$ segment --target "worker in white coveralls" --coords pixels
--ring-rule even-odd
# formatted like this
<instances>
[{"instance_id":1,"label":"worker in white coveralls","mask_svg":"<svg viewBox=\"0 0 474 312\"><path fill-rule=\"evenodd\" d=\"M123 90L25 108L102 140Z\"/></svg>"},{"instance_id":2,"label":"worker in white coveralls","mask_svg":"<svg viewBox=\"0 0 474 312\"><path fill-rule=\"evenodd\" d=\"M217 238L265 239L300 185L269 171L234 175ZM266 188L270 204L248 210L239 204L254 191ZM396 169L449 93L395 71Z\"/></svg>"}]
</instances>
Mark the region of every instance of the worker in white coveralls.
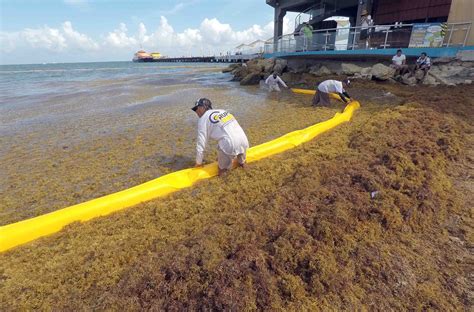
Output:
<instances>
[{"instance_id":1,"label":"worker in white coveralls","mask_svg":"<svg viewBox=\"0 0 474 312\"><path fill-rule=\"evenodd\" d=\"M197 142L196 167L202 166L203 162L204 151L209 138L218 141L218 158L219 176L232 168L234 159L236 159L241 168L245 166L246 158L246 152L249 147L247 136L233 115L222 109L213 109L211 101L206 98L199 98L192 109L199 116L197 136Z\"/></svg>"},{"instance_id":2,"label":"worker in white coveralls","mask_svg":"<svg viewBox=\"0 0 474 312\"><path fill-rule=\"evenodd\" d=\"M350 95L344 89L350 86L350 80L346 79L342 81L332 80L327 80L322 82L318 85L317 90L312 102L315 106L319 104L322 106L330 106L330 99L329 94L334 93L338 94L345 103L348 103L351 99Z\"/></svg>"},{"instance_id":3,"label":"worker in white coveralls","mask_svg":"<svg viewBox=\"0 0 474 312\"><path fill-rule=\"evenodd\" d=\"M276 72L275 72L267 78L265 82L268 86L269 87L269 91L275 91L279 92L281 91L279 85L280 83L284 88L288 88L288 87L282 79L278 76Z\"/></svg>"}]
</instances>

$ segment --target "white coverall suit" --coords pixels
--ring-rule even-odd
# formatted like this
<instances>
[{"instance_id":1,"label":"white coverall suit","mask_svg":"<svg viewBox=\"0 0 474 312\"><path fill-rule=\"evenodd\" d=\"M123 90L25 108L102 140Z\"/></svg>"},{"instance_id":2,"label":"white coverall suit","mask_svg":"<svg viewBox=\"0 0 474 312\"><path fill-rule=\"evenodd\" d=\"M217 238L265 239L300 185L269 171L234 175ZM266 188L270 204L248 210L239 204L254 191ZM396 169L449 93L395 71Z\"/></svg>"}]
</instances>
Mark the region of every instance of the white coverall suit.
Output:
<instances>
[{"instance_id":1,"label":"white coverall suit","mask_svg":"<svg viewBox=\"0 0 474 312\"><path fill-rule=\"evenodd\" d=\"M275 91L279 92L281 91L279 85L279 83L286 88L287 88L287 86L283 80L278 76L275 79L272 74L266 79L265 83L269 86L269 91Z\"/></svg>"},{"instance_id":2,"label":"white coverall suit","mask_svg":"<svg viewBox=\"0 0 474 312\"><path fill-rule=\"evenodd\" d=\"M210 109L201 116L198 122L196 164L202 164L205 147L209 139L210 138L218 142L218 163L220 169L232 169L232 160L237 157L238 162L242 165L245 163L246 157L246 151L249 146L248 140L243 130L233 115L222 109Z\"/></svg>"}]
</instances>

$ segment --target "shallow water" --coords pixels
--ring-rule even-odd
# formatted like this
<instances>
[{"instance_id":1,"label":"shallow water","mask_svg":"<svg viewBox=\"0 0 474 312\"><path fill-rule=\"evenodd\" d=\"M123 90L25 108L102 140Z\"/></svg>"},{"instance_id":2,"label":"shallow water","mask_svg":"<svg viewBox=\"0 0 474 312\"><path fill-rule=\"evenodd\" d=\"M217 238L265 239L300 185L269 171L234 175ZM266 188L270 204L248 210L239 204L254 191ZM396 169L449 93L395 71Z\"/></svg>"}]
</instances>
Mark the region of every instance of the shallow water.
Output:
<instances>
[{"instance_id":1,"label":"shallow water","mask_svg":"<svg viewBox=\"0 0 474 312\"><path fill-rule=\"evenodd\" d=\"M209 97L216 108L231 110L247 133L251 145L259 144L291 131L305 127L332 116L337 109L314 109L309 106L311 98L307 96L295 96L288 93L270 94L258 87L241 87L238 83L230 82L231 75L220 72L224 64L139 64L123 63L64 64L40 65L2 66L0 74L0 177L0 191L2 199L0 203L0 224L6 224L55 210L130 187L173 171L194 165L196 115L189 109L198 97ZM214 143L212 142L205 159L211 163L215 158Z\"/></svg>"}]
</instances>

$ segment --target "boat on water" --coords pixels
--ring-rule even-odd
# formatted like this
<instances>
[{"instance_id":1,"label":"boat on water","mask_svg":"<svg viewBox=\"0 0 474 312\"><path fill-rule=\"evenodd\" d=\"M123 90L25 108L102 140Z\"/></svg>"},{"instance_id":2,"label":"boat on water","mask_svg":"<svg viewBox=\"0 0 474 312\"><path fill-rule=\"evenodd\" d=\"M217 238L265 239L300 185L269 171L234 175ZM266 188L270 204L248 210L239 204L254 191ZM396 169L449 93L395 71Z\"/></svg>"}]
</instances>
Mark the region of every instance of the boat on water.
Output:
<instances>
[{"instance_id":1,"label":"boat on water","mask_svg":"<svg viewBox=\"0 0 474 312\"><path fill-rule=\"evenodd\" d=\"M149 62L153 61L153 58L151 54L143 50L140 50L136 52L133 59L134 62Z\"/></svg>"},{"instance_id":2,"label":"boat on water","mask_svg":"<svg viewBox=\"0 0 474 312\"><path fill-rule=\"evenodd\" d=\"M152 62L155 60L162 58L162 55L158 52L147 53L147 52L143 50L140 50L136 52L133 59L133 62Z\"/></svg>"}]
</instances>

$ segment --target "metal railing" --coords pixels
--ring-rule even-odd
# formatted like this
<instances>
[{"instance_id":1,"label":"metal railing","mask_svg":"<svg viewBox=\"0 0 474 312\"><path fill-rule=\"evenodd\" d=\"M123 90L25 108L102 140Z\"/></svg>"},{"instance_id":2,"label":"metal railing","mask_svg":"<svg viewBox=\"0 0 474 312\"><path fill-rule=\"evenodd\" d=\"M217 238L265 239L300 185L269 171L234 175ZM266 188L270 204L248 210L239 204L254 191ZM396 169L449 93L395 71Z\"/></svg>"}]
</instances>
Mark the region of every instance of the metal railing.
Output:
<instances>
[{"instance_id":1,"label":"metal railing","mask_svg":"<svg viewBox=\"0 0 474 312\"><path fill-rule=\"evenodd\" d=\"M313 31L311 36L297 33L281 36L275 43L273 38L265 42L264 53L317 51L340 50L386 49L389 48L405 48L409 47L413 29L416 24L394 24L392 25L381 25L323 29ZM472 22L464 22L462 23L447 23L446 25L444 37L437 37L440 41L436 42L436 37L432 37L427 46L420 45L426 47L465 47L472 26ZM425 40L424 35L419 39Z\"/></svg>"},{"instance_id":2,"label":"metal railing","mask_svg":"<svg viewBox=\"0 0 474 312\"><path fill-rule=\"evenodd\" d=\"M247 61L252 59L261 57L263 55L260 53L257 53L253 54L235 54L231 55L215 56L216 61L221 62L236 62Z\"/></svg>"},{"instance_id":3,"label":"metal railing","mask_svg":"<svg viewBox=\"0 0 474 312\"><path fill-rule=\"evenodd\" d=\"M447 34L445 35L445 39L447 36L447 40L445 44L446 47L453 46L459 46L459 42L458 44L454 43L453 45L452 41L455 36L460 36L462 39L462 46L463 48L466 44L470 33L472 22L468 22L464 23L449 23L447 24L448 30Z\"/></svg>"}]
</instances>

